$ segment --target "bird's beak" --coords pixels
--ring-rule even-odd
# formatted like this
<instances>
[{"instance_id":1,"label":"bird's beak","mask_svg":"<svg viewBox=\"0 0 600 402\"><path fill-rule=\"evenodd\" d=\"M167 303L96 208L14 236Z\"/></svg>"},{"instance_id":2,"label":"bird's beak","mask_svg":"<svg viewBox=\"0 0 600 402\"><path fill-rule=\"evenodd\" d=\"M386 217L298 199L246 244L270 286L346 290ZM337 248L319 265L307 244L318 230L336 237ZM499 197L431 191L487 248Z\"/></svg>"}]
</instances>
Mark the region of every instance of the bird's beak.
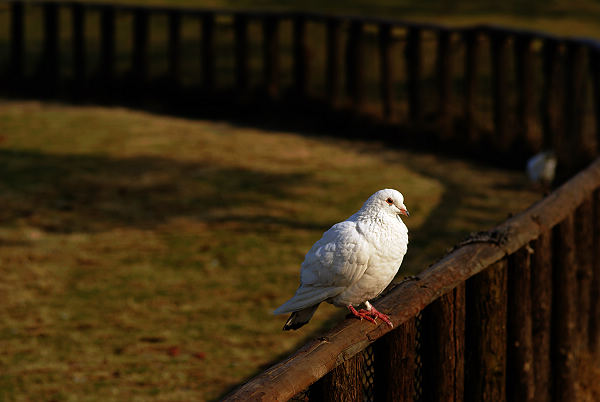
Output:
<instances>
[{"instance_id":1,"label":"bird's beak","mask_svg":"<svg viewBox=\"0 0 600 402\"><path fill-rule=\"evenodd\" d=\"M400 214L404 215L408 217L410 215L407 209L403 204L399 209L400 213Z\"/></svg>"}]
</instances>

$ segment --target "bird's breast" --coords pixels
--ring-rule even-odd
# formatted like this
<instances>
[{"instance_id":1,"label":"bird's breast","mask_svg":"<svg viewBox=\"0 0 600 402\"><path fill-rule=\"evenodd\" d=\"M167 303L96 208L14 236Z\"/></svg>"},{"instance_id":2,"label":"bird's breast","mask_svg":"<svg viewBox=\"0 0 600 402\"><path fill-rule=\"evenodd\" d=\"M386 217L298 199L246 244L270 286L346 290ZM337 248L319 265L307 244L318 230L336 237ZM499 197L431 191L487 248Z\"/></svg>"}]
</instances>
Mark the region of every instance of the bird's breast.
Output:
<instances>
[{"instance_id":1,"label":"bird's breast","mask_svg":"<svg viewBox=\"0 0 600 402\"><path fill-rule=\"evenodd\" d=\"M399 269L407 250L408 240L408 230L401 220L396 222L390 222L386 224L373 223L368 226L364 223L359 229L370 246L369 260L364 274L350 287L333 301L336 305L358 304L377 296L386 288L396 275Z\"/></svg>"}]
</instances>

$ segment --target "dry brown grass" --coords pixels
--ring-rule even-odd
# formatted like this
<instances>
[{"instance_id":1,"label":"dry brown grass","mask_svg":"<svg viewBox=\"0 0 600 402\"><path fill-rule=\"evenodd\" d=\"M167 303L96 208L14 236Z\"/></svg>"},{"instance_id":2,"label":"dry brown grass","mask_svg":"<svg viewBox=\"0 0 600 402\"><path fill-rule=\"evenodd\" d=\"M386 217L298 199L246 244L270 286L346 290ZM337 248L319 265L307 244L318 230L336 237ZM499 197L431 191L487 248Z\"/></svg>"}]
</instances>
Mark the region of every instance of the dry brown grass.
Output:
<instances>
[{"instance_id":1,"label":"dry brown grass","mask_svg":"<svg viewBox=\"0 0 600 402\"><path fill-rule=\"evenodd\" d=\"M374 190L391 186L403 191L412 216L407 221L412 239L402 273L417 273L470 231L487 228L538 199L520 172L506 172L433 155L386 149L379 144L345 141L317 135L264 131L222 123L180 119L115 108L65 106L33 102L0 102L0 317L0 400L199 400L214 399L273 360L292 351L300 343L339 319L343 312L323 305L309 325L296 333L281 333L284 317L273 317L270 312L294 293L303 255L330 225L351 215Z\"/></svg>"}]
</instances>

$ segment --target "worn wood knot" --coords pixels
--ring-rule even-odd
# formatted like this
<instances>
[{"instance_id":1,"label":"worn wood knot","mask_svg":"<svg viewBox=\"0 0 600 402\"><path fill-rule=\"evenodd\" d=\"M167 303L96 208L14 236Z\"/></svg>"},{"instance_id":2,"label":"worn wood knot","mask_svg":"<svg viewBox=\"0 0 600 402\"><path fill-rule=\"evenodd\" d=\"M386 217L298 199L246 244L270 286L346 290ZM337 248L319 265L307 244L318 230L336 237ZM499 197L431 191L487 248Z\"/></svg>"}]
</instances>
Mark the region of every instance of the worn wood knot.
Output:
<instances>
[{"instance_id":1,"label":"worn wood knot","mask_svg":"<svg viewBox=\"0 0 600 402\"><path fill-rule=\"evenodd\" d=\"M473 232L464 240L458 243L454 248L455 249L469 244L478 243L491 243L499 246L503 246L509 238L508 231L502 231L495 229L494 230L486 231Z\"/></svg>"}]
</instances>

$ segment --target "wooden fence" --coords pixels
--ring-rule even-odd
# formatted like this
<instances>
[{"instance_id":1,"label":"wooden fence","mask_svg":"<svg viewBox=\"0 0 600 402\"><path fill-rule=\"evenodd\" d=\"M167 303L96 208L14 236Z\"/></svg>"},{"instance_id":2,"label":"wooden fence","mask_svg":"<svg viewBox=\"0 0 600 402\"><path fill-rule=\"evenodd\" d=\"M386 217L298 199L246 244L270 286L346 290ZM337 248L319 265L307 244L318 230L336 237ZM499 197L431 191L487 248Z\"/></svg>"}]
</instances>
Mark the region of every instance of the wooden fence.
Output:
<instances>
[{"instance_id":1,"label":"wooden fence","mask_svg":"<svg viewBox=\"0 0 600 402\"><path fill-rule=\"evenodd\" d=\"M584 354L600 358L600 158L542 201L490 231L472 238L413 280L403 282L378 301L377 308L388 313L396 327L392 331L385 323L374 326L368 322L349 319L303 347L287 359L265 371L229 395L225 400L287 400L299 394L310 400L345 401L372 400L403 401L421 400L426 401L575 401L578 360Z\"/></svg>"},{"instance_id":2,"label":"wooden fence","mask_svg":"<svg viewBox=\"0 0 600 402\"><path fill-rule=\"evenodd\" d=\"M396 329L349 319L228 395L228 400L284 400L300 396L314 400L376 400L573 401L578 360L584 353L600 357L600 163L600 147L600 44L591 40L561 38L540 33L481 26L459 29L398 21L314 14L137 7L98 4L8 1L0 4L0 26L7 27L4 40L0 31L0 64L4 70L1 93L67 97L82 99L104 96L119 98L120 92L170 101L192 93L212 104L221 98L230 109L269 98L271 105L294 103L297 113L305 113L304 105L315 104L320 117L342 111L397 129L384 132L398 139L469 149L492 159L517 162L542 149L554 149L563 175L581 171L542 201L494 229L472 238L413 280L402 283L377 302L378 309L389 313ZM164 20L158 35L154 32L156 17Z\"/></svg>"},{"instance_id":3,"label":"wooden fence","mask_svg":"<svg viewBox=\"0 0 600 402\"><path fill-rule=\"evenodd\" d=\"M272 106L286 103L286 108L304 116L317 114L321 121L341 110L346 113L334 123L348 125L348 116L359 116L400 130L377 130L393 141L416 142L463 150L514 166L521 166L525 158L542 149L556 149L560 168L571 173L589 163L598 152L600 125L595 119L600 113L600 44L591 40L563 38L536 32L511 30L490 26L456 28L383 19L336 16L311 13L259 12L132 6L92 3L11 1L0 1L0 43L1 93L68 97L75 100L98 97L112 100L121 97L143 100L150 98L181 108L236 114L241 103L257 107L266 103L266 114L273 116Z\"/></svg>"}]
</instances>

